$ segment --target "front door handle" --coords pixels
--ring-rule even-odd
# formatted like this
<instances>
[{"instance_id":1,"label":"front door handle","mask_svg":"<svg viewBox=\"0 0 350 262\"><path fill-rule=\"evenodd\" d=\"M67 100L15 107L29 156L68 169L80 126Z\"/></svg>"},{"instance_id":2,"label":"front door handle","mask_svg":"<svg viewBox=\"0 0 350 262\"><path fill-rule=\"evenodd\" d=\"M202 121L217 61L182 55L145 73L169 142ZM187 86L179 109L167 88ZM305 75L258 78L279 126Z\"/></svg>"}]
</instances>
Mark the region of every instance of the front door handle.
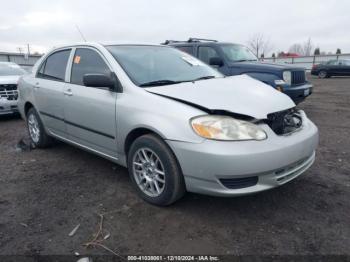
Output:
<instances>
[{"instance_id":1,"label":"front door handle","mask_svg":"<svg viewBox=\"0 0 350 262\"><path fill-rule=\"evenodd\" d=\"M34 86L35 90L36 89L40 88L40 86L39 82L36 82Z\"/></svg>"},{"instance_id":2,"label":"front door handle","mask_svg":"<svg viewBox=\"0 0 350 262\"><path fill-rule=\"evenodd\" d=\"M71 90L72 89L67 89L69 90L64 91L64 95L71 96L73 96L73 94Z\"/></svg>"}]
</instances>

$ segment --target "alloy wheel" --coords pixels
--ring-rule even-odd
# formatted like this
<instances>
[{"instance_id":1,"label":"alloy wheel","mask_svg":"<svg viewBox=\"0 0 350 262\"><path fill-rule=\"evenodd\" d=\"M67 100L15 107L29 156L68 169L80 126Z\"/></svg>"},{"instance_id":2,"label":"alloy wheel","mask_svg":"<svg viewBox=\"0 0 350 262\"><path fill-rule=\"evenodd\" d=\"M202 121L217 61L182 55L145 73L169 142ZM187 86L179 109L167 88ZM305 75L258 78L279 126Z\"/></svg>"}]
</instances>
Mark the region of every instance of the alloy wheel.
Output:
<instances>
[{"instance_id":1,"label":"alloy wheel","mask_svg":"<svg viewBox=\"0 0 350 262\"><path fill-rule=\"evenodd\" d=\"M40 132L39 123L35 115L34 114L30 114L28 118L28 126L29 134L31 138L34 143L38 143L40 139Z\"/></svg>"},{"instance_id":2,"label":"alloy wheel","mask_svg":"<svg viewBox=\"0 0 350 262\"><path fill-rule=\"evenodd\" d=\"M133 160L133 175L138 186L142 192L151 197L157 197L163 193L165 186L165 172L163 164L158 156L155 152L148 148L141 148L134 153Z\"/></svg>"},{"instance_id":3,"label":"alloy wheel","mask_svg":"<svg viewBox=\"0 0 350 262\"><path fill-rule=\"evenodd\" d=\"M319 77L322 78L326 78L327 76L327 72L324 71L320 71L319 73Z\"/></svg>"}]
</instances>

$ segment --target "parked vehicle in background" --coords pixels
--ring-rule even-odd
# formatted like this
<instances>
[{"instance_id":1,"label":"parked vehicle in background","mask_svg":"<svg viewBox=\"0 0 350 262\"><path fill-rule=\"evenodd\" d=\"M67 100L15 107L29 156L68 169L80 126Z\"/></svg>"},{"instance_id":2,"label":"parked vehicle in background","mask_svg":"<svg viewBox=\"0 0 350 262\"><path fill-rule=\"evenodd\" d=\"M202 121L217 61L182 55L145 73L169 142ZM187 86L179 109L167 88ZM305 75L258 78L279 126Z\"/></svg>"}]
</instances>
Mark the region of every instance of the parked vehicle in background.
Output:
<instances>
[{"instance_id":1,"label":"parked vehicle in background","mask_svg":"<svg viewBox=\"0 0 350 262\"><path fill-rule=\"evenodd\" d=\"M247 47L237 44L220 42L213 40L191 38L187 41L179 41L167 40L163 44L175 47L198 58L204 62L216 68L222 73L228 76L246 74L269 85L278 90L288 95L295 103L299 103L312 93L312 85L306 80L306 69L298 67L267 62L261 62L256 57Z\"/></svg>"},{"instance_id":2,"label":"parked vehicle in background","mask_svg":"<svg viewBox=\"0 0 350 262\"><path fill-rule=\"evenodd\" d=\"M17 88L17 84L20 77L26 73L21 67L14 63L10 62L0 62L0 115L5 115L9 114L18 113L17 104L18 93Z\"/></svg>"},{"instance_id":3,"label":"parked vehicle in background","mask_svg":"<svg viewBox=\"0 0 350 262\"><path fill-rule=\"evenodd\" d=\"M274 90L265 84L245 75L226 77L201 61L176 49L165 46L143 45L107 45L83 43L54 49L41 59L35 66L32 74L21 78L19 85L20 96L19 109L26 122L32 143L38 147L48 147L52 136L104 157L128 168L131 180L140 197L155 205L168 205L180 198L187 191L222 196L235 196L254 193L280 186L299 176L311 166L314 161L318 138L317 127L309 120L304 112L296 109L292 100L287 96Z\"/></svg>"},{"instance_id":4,"label":"parked vehicle in background","mask_svg":"<svg viewBox=\"0 0 350 262\"><path fill-rule=\"evenodd\" d=\"M320 78L328 78L334 76L350 76L350 60L344 60L331 60L325 63L317 64L312 67L311 74L314 75L318 76Z\"/></svg>"}]
</instances>

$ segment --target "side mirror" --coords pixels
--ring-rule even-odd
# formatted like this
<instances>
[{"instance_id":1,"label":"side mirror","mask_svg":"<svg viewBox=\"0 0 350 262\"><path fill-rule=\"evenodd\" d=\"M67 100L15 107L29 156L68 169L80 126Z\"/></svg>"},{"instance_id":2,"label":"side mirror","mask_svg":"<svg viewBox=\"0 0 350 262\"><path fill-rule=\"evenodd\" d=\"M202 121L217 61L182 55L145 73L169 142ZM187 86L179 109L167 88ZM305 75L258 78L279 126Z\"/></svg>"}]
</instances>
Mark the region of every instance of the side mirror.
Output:
<instances>
[{"instance_id":1,"label":"side mirror","mask_svg":"<svg viewBox=\"0 0 350 262\"><path fill-rule=\"evenodd\" d=\"M219 57L212 57L211 59L210 57L209 64L209 65L214 66L220 67L224 65L223 60Z\"/></svg>"},{"instance_id":2,"label":"side mirror","mask_svg":"<svg viewBox=\"0 0 350 262\"><path fill-rule=\"evenodd\" d=\"M107 88L111 90L114 90L115 88L115 83L112 77L104 74L85 74L83 77L83 81L84 85L88 87Z\"/></svg>"}]
</instances>

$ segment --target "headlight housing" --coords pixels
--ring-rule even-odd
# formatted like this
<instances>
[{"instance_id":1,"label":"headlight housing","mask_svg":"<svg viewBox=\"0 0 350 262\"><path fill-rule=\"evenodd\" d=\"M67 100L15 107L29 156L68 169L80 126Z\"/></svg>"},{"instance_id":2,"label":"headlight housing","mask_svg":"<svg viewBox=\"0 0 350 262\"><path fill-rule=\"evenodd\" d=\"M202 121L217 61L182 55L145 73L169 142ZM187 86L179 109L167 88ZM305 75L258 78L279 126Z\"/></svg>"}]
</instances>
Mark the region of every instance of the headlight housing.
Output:
<instances>
[{"instance_id":1,"label":"headlight housing","mask_svg":"<svg viewBox=\"0 0 350 262\"><path fill-rule=\"evenodd\" d=\"M234 119L234 118L228 116L210 115L205 116L201 116L191 119L191 125L195 133L200 136L207 139L216 140L230 141L249 140L263 140L267 138L266 134L261 128L254 124L246 121Z\"/></svg>"},{"instance_id":2,"label":"headlight housing","mask_svg":"<svg viewBox=\"0 0 350 262\"><path fill-rule=\"evenodd\" d=\"M284 71L283 74L283 80L289 85L291 85L291 81L292 79L291 75L291 71Z\"/></svg>"},{"instance_id":3,"label":"headlight housing","mask_svg":"<svg viewBox=\"0 0 350 262\"><path fill-rule=\"evenodd\" d=\"M305 75L305 80L307 83L308 80L307 75L307 71L306 70L304 71Z\"/></svg>"},{"instance_id":4,"label":"headlight housing","mask_svg":"<svg viewBox=\"0 0 350 262\"><path fill-rule=\"evenodd\" d=\"M283 80L275 80L274 83L275 81L275 85L279 86L284 85L287 83Z\"/></svg>"}]
</instances>

